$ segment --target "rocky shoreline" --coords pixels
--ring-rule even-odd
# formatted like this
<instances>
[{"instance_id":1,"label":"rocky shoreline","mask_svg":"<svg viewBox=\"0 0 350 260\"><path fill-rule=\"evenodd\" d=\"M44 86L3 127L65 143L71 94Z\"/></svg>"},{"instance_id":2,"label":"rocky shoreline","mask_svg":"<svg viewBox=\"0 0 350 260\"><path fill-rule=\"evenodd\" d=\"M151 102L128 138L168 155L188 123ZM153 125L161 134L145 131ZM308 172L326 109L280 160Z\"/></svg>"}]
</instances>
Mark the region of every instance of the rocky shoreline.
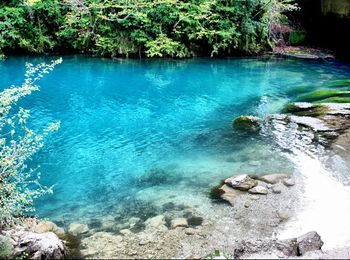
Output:
<instances>
[{"instance_id":1,"label":"rocky shoreline","mask_svg":"<svg viewBox=\"0 0 350 260\"><path fill-rule=\"evenodd\" d=\"M243 174L230 177L217 187L213 188L211 195L213 200L226 202L212 205L212 209L215 213L213 218L205 216L193 209L185 206L166 205L163 213L143 219L132 217L114 231L115 219L106 219L102 224L104 228L92 227L84 223L71 223L65 230L51 222L27 219L24 226L11 230L1 230L0 235L1 248L8 248L10 256L25 256L35 258L62 258L66 257L97 258L198 258L273 258L320 258L349 257L349 248L345 247L340 250L320 251L323 243L317 230L299 234L299 237L278 238L280 233L286 227L302 208L302 197L305 187L304 177L295 173L282 173L278 172L261 175ZM329 103L320 105L302 102L296 102L287 106L284 114L270 115L262 119L249 116L241 116L232 123L236 131L258 132L273 140L278 140L279 148L294 152L292 148L307 143L318 149L318 144L330 148L341 155L349 162L349 148L350 104L337 104ZM138 229L139 224L143 227Z\"/></svg>"}]
</instances>

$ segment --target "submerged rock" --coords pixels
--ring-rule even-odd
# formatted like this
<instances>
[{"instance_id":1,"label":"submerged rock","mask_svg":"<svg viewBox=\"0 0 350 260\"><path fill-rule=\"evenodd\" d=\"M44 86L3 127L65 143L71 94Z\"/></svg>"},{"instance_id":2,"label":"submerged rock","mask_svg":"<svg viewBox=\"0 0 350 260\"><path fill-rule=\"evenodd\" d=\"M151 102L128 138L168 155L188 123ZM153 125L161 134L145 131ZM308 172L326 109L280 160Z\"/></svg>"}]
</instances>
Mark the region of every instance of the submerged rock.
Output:
<instances>
[{"instance_id":1,"label":"submerged rock","mask_svg":"<svg viewBox=\"0 0 350 260\"><path fill-rule=\"evenodd\" d=\"M132 232L128 229L123 229L119 231L120 234L121 232L121 234L126 236L127 235L131 234Z\"/></svg>"},{"instance_id":2,"label":"submerged rock","mask_svg":"<svg viewBox=\"0 0 350 260\"><path fill-rule=\"evenodd\" d=\"M321 238L317 232L313 231L311 231L306 234L301 236L297 238L298 250L298 251L300 255L304 255L306 252L320 250L324 244Z\"/></svg>"},{"instance_id":3,"label":"submerged rock","mask_svg":"<svg viewBox=\"0 0 350 260\"><path fill-rule=\"evenodd\" d=\"M76 235L81 235L88 232L89 230L88 226L85 224L73 223L69 225L68 232L72 234L73 235L78 236Z\"/></svg>"},{"instance_id":4,"label":"submerged rock","mask_svg":"<svg viewBox=\"0 0 350 260\"><path fill-rule=\"evenodd\" d=\"M233 122L232 125L234 129L248 131L255 131L259 130L260 126L259 124L261 121L261 119L257 117L253 116L240 116L233 120Z\"/></svg>"},{"instance_id":5,"label":"submerged rock","mask_svg":"<svg viewBox=\"0 0 350 260\"><path fill-rule=\"evenodd\" d=\"M174 228L172 229L179 227L188 227L188 223L186 218L175 218L177 219L173 219L171 222L171 228Z\"/></svg>"},{"instance_id":6,"label":"submerged rock","mask_svg":"<svg viewBox=\"0 0 350 260\"><path fill-rule=\"evenodd\" d=\"M146 227L151 227L156 228L162 225L165 225L166 224L165 220L165 216L163 215L159 215L154 217L153 217L146 220L145 223Z\"/></svg>"},{"instance_id":7,"label":"submerged rock","mask_svg":"<svg viewBox=\"0 0 350 260\"><path fill-rule=\"evenodd\" d=\"M225 180L225 184L226 184L232 187L232 188L245 191L250 189L254 187L258 184L257 180L253 179L246 174L242 175L240 175L231 177Z\"/></svg>"},{"instance_id":8,"label":"submerged rock","mask_svg":"<svg viewBox=\"0 0 350 260\"><path fill-rule=\"evenodd\" d=\"M254 194L260 194L264 195L268 194L268 190L265 187L261 186L257 186L255 187L254 187L248 190L249 193Z\"/></svg>"}]
</instances>

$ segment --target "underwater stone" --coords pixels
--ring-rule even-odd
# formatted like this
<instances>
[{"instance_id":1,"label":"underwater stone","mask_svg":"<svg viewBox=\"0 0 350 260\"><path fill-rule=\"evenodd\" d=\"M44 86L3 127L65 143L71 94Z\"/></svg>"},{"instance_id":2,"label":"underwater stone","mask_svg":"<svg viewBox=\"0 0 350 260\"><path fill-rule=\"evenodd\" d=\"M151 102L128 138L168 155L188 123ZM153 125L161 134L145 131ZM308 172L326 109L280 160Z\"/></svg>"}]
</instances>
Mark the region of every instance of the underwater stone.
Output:
<instances>
[{"instance_id":1,"label":"underwater stone","mask_svg":"<svg viewBox=\"0 0 350 260\"><path fill-rule=\"evenodd\" d=\"M132 232L128 229L123 229L119 231L121 234L125 236L131 234Z\"/></svg>"},{"instance_id":2,"label":"underwater stone","mask_svg":"<svg viewBox=\"0 0 350 260\"><path fill-rule=\"evenodd\" d=\"M231 177L225 180L225 184L226 184L232 187L232 188L245 191L250 189L256 186L259 183L254 179L253 179L246 174L242 175L240 175Z\"/></svg>"},{"instance_id":3,"label":"underwater stone","mask_svg":"<svg viewBox=\"0 0 350 260\"><path fill-rule=\"evenodd\" d=\"M173 219L171 222L171 228L174 228L172 229L179 227L188 227L188 223L186 218L175 218L177 219Z\"/></svg>"},{"instance_id":4,"label":"underwater stone","mask_svg":"<svg viewBox=\"0 0 350 260\"><path fill-rule=\"evenodd\" d=\"M257 117L253 116L240 116L233 120L232 126L234 129L246 131L256 131L260 129L260 125L261 119Z\"/></svg>"},{"instance_id":5,"label":"underwater stone","mask_svg":"<svg viewBox=\"0 0 350 260\"><path fill-rule=\"evenodd\" d=\"M146 226L152 227L156 227L155 228L160 226L161 225L165 225L166 221L165 223L165 216L163 215L159 215L154 217L153 217L146 220L145 222Z\"/></svg>"},{"instance_id":6,"label":"underwater stone","mask_svg":"<svg viewBox=\"0 0 350 260\"><path fill-rule=\"evenodd\" d=\"M175 209L175 205L176 207L175 203L171 202L169 202L164 204L163 203L162 208L165 212L166 211Z\"/></svg>"},{"instance_id":7,"label":"underwater stone","mask_svg":"<svg viewBox=\"0 0 350 260\"><path fill-rule=\"evenodd\" d=\"M187 221L190 226L198 226L202 225L203 219L204 218L196 216L192 216L188 218L187 217Z\"/></svg>"},{"instance_id":8,"label":"underwater stone","mask_svg":"<svg viewBox=\"0 0 350 260\"><path fill-rule=\"evenodd\" d=\"M73 223L69 225L68 232L71 233L71 234L77 236L75 235L80 235L88 232L89 230L88 226L85 224Z\"/></svg>"}]
</instances>

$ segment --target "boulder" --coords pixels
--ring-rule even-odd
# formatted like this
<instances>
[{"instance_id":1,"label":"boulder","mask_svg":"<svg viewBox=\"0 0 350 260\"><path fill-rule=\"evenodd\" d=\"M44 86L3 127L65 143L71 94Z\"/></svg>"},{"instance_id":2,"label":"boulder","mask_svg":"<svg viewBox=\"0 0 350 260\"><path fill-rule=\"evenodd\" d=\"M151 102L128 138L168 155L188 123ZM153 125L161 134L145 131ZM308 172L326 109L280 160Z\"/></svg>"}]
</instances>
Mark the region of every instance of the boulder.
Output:
<instances>
[{"instance_id":1,"label":"boulder","mask_svg":"<svg viewBox=\"0 0 350 260\"><path fill-rule=\"evenodd\" d=\"M68 232L75 236L80 235L81 235L88 232L89 230L88 226L85 224L73 223L69 225Z\"/></svg>"},{"instance_id":2,"label":"boulder","mask_svg":"<svg viewBox=\"0 0 350 260\"><path fill-rule=\"evenodd\" d=\"M231 177L225 180L225 184L226 184L232 187L232 188L244 191L246 191L254 187L258 184L257 180L253 179L246 174L242 175L240 175Z\"/></svg>"},{"instance_id":3,"label":"boulder","mask_svg":"<svg viewBox=\"0 0 350 260\"><path fill-rule=\"evenodd\" d=\"M283 253L283 256L298 256L298 246L296 237L291 239L281 240L276 241L276 248Z\"/></svg>"},{"instance_id":4,"label":"boulder","mask_svg":"<svg viewBox=\"0 0 350 260\"><path fill-rule=\"evenodd\" d=\"M188 227L188 223L186 218L175 218L177 219L173 219L171 222L171 226L173 229L179 227L186 227L186 228Z\"/></svg>"},{"instance_id":5,"label":"boulder","mask_svg":"<svg viewBox=\"0 0 350 260\"><path fill-rule=\"evenodd\" d=\"M233 205L236 203L237 198L244 194L244 192L237 190L234 189L225 184L219 189L224 193L221 194L221 198L226 201Z\"/></svg>"},{"instance_id":6,"label":"boulder","mask_svg":"<svg viewBox=\"0 0 350 260\"><path fill-rule=\"evenodd\" d=\"M253 116L240 116L233 120L232 127L235 129L245 131L256 131L260 129L260 125L261 119L257 117Z\"/></svg>"},{"instance_id":7,"label":"boulder","mask_svg":"<svg viewBox=\"0 0 350 260\"><path fill-rule=\"evenodd\" d=\"M14 235L18 238L17 242L17 246L16 250L20 253L25 252L29 254L29 258L34 259L64 259L66 249L63 243L55 234L51 232L41 233L37 233L25 231L19 231Z\"/></svg>"},{"instance_id":8,"label":"boulder","mask_svg":"<svg viewBox=\"0 0 350 260\"><path fill-rule=\"evenodd\" d=\"M261 186L256 186L248 190L249 193L254 194L260 194L264 195L268 194L268 190L265 187Z\"/></svg>"},{"instance_id":9,"label":"boulder","mask_svg":"<svg viewBox=\"0 0 350 260\"><path fill-rule=\"evenodd\" d=\"M276 173L274 174L269 174L255 177L257 178L257 179L270 184L275 184L279 182L284 179L288 178L289 176L288 174L282 173Z\"/></svg>"},{"instance_id":10,"label":"boulder","mask_svg":"<svg viewBox=\"0 0 350 260\"><path fill-rule=\"evenodd\" d=\"M317 232L313 231L311 231L297 238L298 250L298 251L301 256L305 254L306 252L320 250L324 244L321 238Z\"/></svg>"},{"instance_id":11,"label":"boulder","mask_svg":"<svg viewBox=\"0 0 350 260\"><path fill-rule=\"evenodd\" d=\"M150 218L148 218L145 222L146 227L149 227L156 228L162 225L165 225L165 219L164 215L157 215L157 216Z\"/></svg>"}]
</instances>

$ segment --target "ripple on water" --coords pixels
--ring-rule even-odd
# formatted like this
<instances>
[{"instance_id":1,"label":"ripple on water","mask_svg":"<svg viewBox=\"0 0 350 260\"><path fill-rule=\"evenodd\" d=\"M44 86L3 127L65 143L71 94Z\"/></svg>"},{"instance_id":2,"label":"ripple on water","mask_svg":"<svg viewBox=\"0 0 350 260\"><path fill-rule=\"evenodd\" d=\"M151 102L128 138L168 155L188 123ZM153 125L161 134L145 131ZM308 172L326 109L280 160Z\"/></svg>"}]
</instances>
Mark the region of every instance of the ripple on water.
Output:
<instances>
[{"instance_id":1,"label":"ripple on water","mask_svg":"<svg viewBox=\"0 0 350 260\"><path fill-rule=\"evenodd\" d=\"M284 145L275 146L269 138L236 135L232 132L231 123L233 118L242 114L249 114L260 116L279 111L290 98L285 94L290 89L307 84L317 84L326 80L336 79L341 75L350 77L349 67L343 64L279 59L237 59L215 60L211 59L173 60L116 61L78 56L71 57L67 56L62 64L43 79L41 91L32 95L20 104L33 110L31 123L35 129L43 126L47 121L60 120L62 124L60 131L54 134L42 151L30 162L31 166L41 164L42 183L55 186L55 193L37 201L37 215L66 223L84 221L98 227L98 220L110 215L115 216L124 207L123 214L136 217L130 202L136 200L160 208L167 203L193 207L202 214L211 215L213 206L208 197L209 189L230 175L244 173L291 172L295 167L296 162L287 158L280 152L293 146L297 149L303 148L294 138L278 135L273 138ZM23 76L23 66L26 61L34 63L49 59L46 57L10 57L0 63L0 85L5 86L17 83ZM158 169L163 174L153 176L146 178L153 169Z\"/></svg>"}]
</instances>

